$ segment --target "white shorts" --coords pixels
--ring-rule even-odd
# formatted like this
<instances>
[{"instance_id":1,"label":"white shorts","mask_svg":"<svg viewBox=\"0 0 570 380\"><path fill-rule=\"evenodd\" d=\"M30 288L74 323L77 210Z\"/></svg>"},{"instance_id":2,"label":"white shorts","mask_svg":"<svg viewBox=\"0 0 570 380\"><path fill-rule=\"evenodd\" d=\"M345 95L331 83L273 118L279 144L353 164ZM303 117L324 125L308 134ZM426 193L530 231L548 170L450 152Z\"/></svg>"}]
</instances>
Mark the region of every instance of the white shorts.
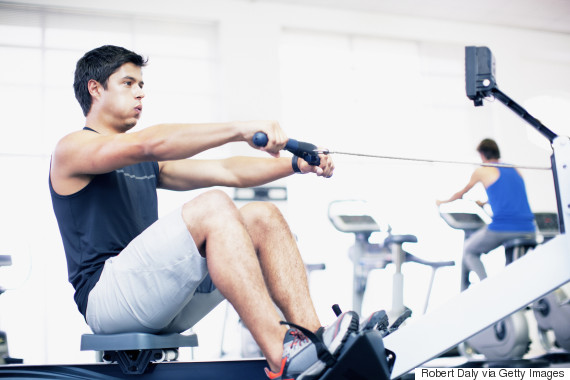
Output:
<instances>
[{"instance_id":1,"label":"white shorts","mask_svg":"<svg viewBox=\"0 0 570 380\"><path fill-rule=\"evenodd\" d=\"M183 332L191 327L224 298L215 288L208 274L206 259L201 256L182 218L182 212L179 208L151 225L137 237L117 256L110 258L106 261L99 280L89 295L86 316L87 323L95 334L106 334L128 332L145 332L150 333Z\"/></svg>"}]
</instances>

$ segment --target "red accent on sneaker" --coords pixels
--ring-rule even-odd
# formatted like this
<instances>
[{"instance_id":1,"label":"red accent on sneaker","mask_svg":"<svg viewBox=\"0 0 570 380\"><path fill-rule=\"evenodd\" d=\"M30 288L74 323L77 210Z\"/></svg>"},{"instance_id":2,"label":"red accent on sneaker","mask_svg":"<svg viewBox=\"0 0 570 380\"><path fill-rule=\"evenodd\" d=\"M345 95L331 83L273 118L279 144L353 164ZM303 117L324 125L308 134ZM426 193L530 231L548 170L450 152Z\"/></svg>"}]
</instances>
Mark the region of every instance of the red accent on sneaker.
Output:
<instances>
[{"instance_id":1,"label":"red accent on sneaker","mask_svg":"<svg viewBox=\"0 0 570 380\"><path fill-rule=\"evenodd\" d=\"M282 359L280 371L277 373L272 372L270 369L266 368L264 369L265 371L265 373L270 380L278 379L282 376L287 359L286 357L282 358Z\"/></svg>"}]
</instances>

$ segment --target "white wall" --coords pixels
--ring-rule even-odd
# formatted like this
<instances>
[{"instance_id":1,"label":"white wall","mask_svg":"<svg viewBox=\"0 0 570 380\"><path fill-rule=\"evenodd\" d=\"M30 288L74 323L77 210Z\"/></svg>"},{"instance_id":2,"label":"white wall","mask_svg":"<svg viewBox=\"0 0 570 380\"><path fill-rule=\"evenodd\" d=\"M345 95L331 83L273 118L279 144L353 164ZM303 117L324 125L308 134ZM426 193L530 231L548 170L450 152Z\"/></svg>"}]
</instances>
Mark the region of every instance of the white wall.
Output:
<instances>
[{"instance_id":1,"label":"white wall","mask_svg":"<svg viewBox=\"0 0 570 380\"><path fill-rule=\"evenodd\" d=\"M294 33L369 38L416 47L420 71L431 53L434 57L430 69L438 71L438 61L461 73L464 45L490 46L496 58L499 87L523 106L528 102L530 112L549 109L538 96L559 96L562 103L570 98L570 35L389 15L242 1L195 0L191 1L99 1L75 0L71 6L84 11L166 17L194 23L206 22L218 24L221 111L215 114L225 120L269 118L294 121L299 110L285 110L282 103L287 100L281 80L282 40L287 33ZM332 319L331 304L338 303L345 309L350 308L350 263L345 255L352 238L335 231L325 217L328 201L341 197L365 198L385 208L389 204L390 221L404 232L417 234L421 242L412 250L422 257L442 260L457 258L461 248L461 235L448 229L437 216L432 200L448 195L467 180L472 167L415 167L400 163L349 160L338 156L335 176L329 180L296 176L286 180L289 190L288 214L307 262L324 261L328 271L312 275L312 289L319 314L325 323ZM79 353L79 335L88 331L72 300L73 291L66 281L65 261L47 190L48 157L28 157L15 155L1 158L3 178L2 201L22 204L19 212L5 216L1 236L10 243L5 249L21 256L22 268L31 261L31 273L25 283L0 297L0 327L8 332L11 355L24 358L28 363L73 363L93 360L91 353ZM346 129L331 129L325 121L347 116L335 107L321 108L310 125L282 124L291 137L329 145L334 150L374 150L374 140L393 153L407 156L469 161L476 159L472 151L482 137L490 136L498 139L507 161L531 165L548 165L548 150L536 144L534 131L497 101L475 109L462 92L463 78L457 74L458 83L452 85L457 94L457 104L440 107L437 96L446 96L434 82L419 84L411 104L421 104L421 109L410 107L405 119L416 122L399 124L397 131L391 128L399 119L382 120L382 113L368 125L361 121L346 124ZM536 210L554 210L552 184L548 173L524 171L532 207ZM202 347L195 352L198 358L216 358L219 352L220 332L223 310L217 310L211 320L198 326ZM373 274L364 310L390 306L390 271ZM410 265L406 287L406 304L419 311L422 305L427 271ZM455 293L456 272L447 271L435 285L433 297L434 307ZM553 116L535 114L557 133L570 134L568 116L561 112ZM71 3L65 0L33 1L16 0L19 4L69 8ZM23 174L38 177L37 188L19 188L18 179ZM390 102L405 113L406 92ZM229 153L252 153L244 144L229 147ZM351 136L363 136L367 143L351 140Z\"/></svg>"}]
</instances>

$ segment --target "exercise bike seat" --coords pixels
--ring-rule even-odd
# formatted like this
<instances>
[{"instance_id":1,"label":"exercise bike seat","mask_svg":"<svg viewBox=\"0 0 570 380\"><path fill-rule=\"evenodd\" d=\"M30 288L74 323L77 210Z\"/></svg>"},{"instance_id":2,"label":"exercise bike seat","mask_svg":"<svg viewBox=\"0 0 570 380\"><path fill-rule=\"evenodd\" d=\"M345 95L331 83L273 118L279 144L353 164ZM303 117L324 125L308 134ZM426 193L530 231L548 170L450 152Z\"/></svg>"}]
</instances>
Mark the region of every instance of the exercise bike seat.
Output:
<instances>
[{"instance_id":1,"label":"exercise bike seat","mask_svg":"<svg viewBox=\"0 0 570 380\"><path fill-rule=\"evenodd\" d=\"M388 245L391 244L415 243L419 242L418 241L417 236L409 234L405 234L403 235L390 235L385 239L384 243Z\"/></svg>"},{"instance_id":2,"label":"exercise bike seat","mask_svg":"<svg viewBox=\"0 0 570 380\"><path fill-rule=\"evenodd\" d=\"M533 248L538 244L536 239L534 238L516 238L504 242L502 245L503 245L505 249L508 249L518 247L522 247Z\"/></svg>"},{"instance_id":3,"label":"exercise bike seat","mask_svg":"<svg viewBox=\"0 0 570 380\"><path fill-rule=\"evenodd\" d=\"M429 266L435 269L447 266L451 266L455 265L455 261L447 261L435 262L424 260L406 251L403 251L404 255L404 262L415 262L424 265ZM391 235L386 238L384 242L387 245L394 244L401 245L405 243L416 243L419 241L415 235L407 234L403 235Z\"/></svg>"},{"instance_id":4,"label":"exercise bike seat","mask_svg":"<svg viewBox=\"0 0 570 380\"><path fill-rule=\"evenodd\" d=\"M522 237L508 240L502 243L505 251L505 259L506 265L511 264L513 261L518 259L526 253L530 249L534 248L539 244L535 238L526 238Z\"/></svg>"}]
</instances>

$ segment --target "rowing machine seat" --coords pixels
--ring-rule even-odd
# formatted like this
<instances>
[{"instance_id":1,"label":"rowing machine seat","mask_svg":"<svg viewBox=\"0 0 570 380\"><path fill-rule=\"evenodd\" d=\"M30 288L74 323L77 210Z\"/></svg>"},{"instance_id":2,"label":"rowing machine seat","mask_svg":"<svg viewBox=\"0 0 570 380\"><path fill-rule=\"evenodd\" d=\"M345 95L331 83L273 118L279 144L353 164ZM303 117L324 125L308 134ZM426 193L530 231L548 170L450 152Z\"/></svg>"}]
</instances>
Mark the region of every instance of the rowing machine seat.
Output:
<instances>
[{"instance_id":1,"label":"rowing machine seat","mask_svg":"<svg viewBox=\"0 0 570 380\"><path fill-rule=\"evenodd\" d=\"M194 347L198 345L198 340L195 333L185 335L176 333L164 334L136 333L103 334L84 334L81 338L81 351L91 350L103 352L103 360L110 362L117 362L124 374L140 374L144 373L149 363L176 360L178 356L178 351L179 347Z\"/></svg>"},{"instance_id":2,"label":"rowing machine seat","mask_svg":"<svg viewBox=\"0 0 570 380\"><path fill-rule=\"evenodd\" d=\"M102 360L109 362L117 362L124 374L141 374L145 372L149 363L176 360L178 356L178 348L183 347L193 347L198 346L197 335L188 331L183 334L169 331L162 333L156 333L131 332L108 334L84 334L81 338L81 351L92 350L102 352ZM188 305L192 311L191 315L186 315L188 326L192 326L199 321L218 305L225 297L216 289L209 293L196 293Z\"/></svg>"}]
</instances>

